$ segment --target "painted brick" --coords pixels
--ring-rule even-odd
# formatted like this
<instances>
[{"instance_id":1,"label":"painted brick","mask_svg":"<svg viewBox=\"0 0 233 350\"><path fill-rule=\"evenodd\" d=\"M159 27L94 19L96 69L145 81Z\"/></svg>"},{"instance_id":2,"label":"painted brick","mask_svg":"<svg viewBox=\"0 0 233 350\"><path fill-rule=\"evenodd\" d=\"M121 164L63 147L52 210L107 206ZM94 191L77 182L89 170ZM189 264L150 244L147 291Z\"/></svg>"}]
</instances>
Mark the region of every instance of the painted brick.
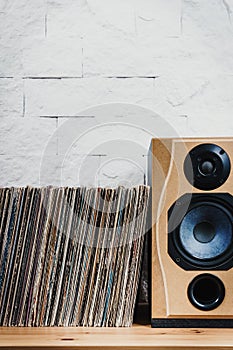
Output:
<instances>
[{"instance_id":1,"label":"painted brick","mask_svg":"<svg viewBox=\"0 0 233 350\"><path fill-rule=\"evenodd\" d=\"M44 164L46 164L46 171L41 165L43 159L39 156L34 155L30 156L0 155L0 167L1 165L0 182L1 186L25 186L29 185L34 186L49 186L47 185L61 186L61 169L57 167L56 156L48 157L50 158L44 159Z\"/></svg>"},{"instance_id":2,"label":"painted brick","mask_svg":"<svg viewBox=\"0 0 233 350\"><path fill-rule=\"evenodd\" d=\"M94 117L90 115L89 117L62 118L58 118L58 127L55 134L51 140L51 150L53 147L53 139L56 140L57 138L57 145L58 155L62 157L66 156L70 154L74 154L74 159L77 155L80 156L90 154L88 146L84 140L88 138L88 132L96 126L96 122ZM48 153L50 148L50 143L48 147Z\"/></svg>"},{"instance_id":3,"label":"painted brick","mask_svg":"<svg viewBox=\"0 0 233 350\"><path fill-rule=\"evenodd\" d=\"M20 156L0 155L0 164L1 168L0 181L0 186L26 186L29 184L32 186L46 186L50 185L57 186L114 186L121 185L130 186L142 183L144 178L143 171L140 165L129 160L113 160L109 157L83 156L77 156L72 159L66 158L61 167L57 156L43 158L35 156Z\"/></svg>"},{"instance_id":4,"label":"painted brick","mask_svg":"<svg viewBox=\"0 0 233 350\"><path fill-rule=\"evenodd\" d=\"M15 117L8 118L0 118L0 137L1 141L0 146L0 154L3 155L19 156L27 158L29 156L41 156L45 149L48 142L56 130L56 119L50 119L38 118L36 119ZM47 151L46 155L56 155L57 149L57 145L56 140L53 140L52 146L50 147L49 152Z\"/></svg>"},{"instance_id":5,"label":"painted brick","mask_svg":"<svg viewBox=\"0 0 233 350\"><path fill-rule=\"evenodd\" d=\"M233 106L232 96L231 92L233 88L233 76L228 76L220 75L209 81L208 85L204 88L192 98L187 99L185 102L176 108L177 111L184 113L188 116L188 128L194 133L202 135L205 134L210 136L213 135L223 135L228 136L232 134L233 130L233 124L230 116L232 112Z\"/></svg>"},{"instance_id":6,"label":"painted brick","mask_svg":"<svg viewBox=\"0 0 233 350\"><path fill-rule=\"evenodd\" d=\"M182 4L182 0L175 0L171 1L167 0L148 0L145 7L145 2L142 0L134 2L135 4L136 29L138 37L144 40L151 40L161 38L171 37L175 37L180 36L181 32L181 24Z\"/></svg>"},{"instance_id":7,"label":"painted brick","mask_svg":"<svg viewBox=\"0 0 233 350\"><path fill-rule=\"evenodd\" d=\"M61 34L66 37L75 36L89 37L94 36L96 32L107 31L112 32L112 34L140 38L150 36L157 38L173 37L181 34L180 32L181 0L176 0L172 1L166 0L149 0L146 7L143 0L134 1L132 0L127 1L121 0L117 2L113 0L105 0L100 2L95 0L80 0L76 2L70 1L65 3L60 1L49 1L48 6L48 32L55 37Z\"/></svg>"},{"instance_id":8,"label":"painted brick","mask_svg":"<svg viewBox=\"0 0 233 350\"><path fill-rule=\"evenodd\" d=\"M89 187L93 186L97 187L99 184L99 176L98 171L100 166L100 162L101 156L93 156L89 155L83 156L71 154L67 154L63 159L61 171L61 181L62 185L77 186L85 186Z\"/></svg>"},{"instance_id":9,"label":"painted brick","mask_svg":"<svg viewBox=\"0 0 233 350\"><path fill-rule=\"evenodd\" d=\"M151 134L144 130L141 125L129 123L128 119L123 117L119 118L111 118L109 115L109 121L104 119L100 120L97 118L75 118L63 120L64 119L59 120L59 126L57 130L58 136L58 154L63 155L68 153L76 155L108 155L118 151L118 156L121 157L126 150L125 146L119 147L121 144L119 141L125 142L133 146L133 151L130 147L131 154L136 153L136 146L141 147L140 155L146 154L151 137Z\"/></svg>"},{"instance_id":10,"label":"painted brick","mask_svg":"<svg viewBox=\"0 0 233 350\"><path fill-rule=\"evenodd\" d=\"M143 166L143 169L139 162L139 158L136 162L130 158L123 159L113 158L109 156L107 157L103 157L100 166L97 176L99 182L99 186L104 187L114 187L121 186L130 187L135 186L139 184L143 184L145 179L145 170ZM145 162L145 158L141 157Z\"/></svg>"},{"instance_id":11,"label":"painted brick","mask_svg":"<svg viewBox=\"0 0 233 350\"><path fill-rule=\"evenodd\" d=\"M169 114L167 105L161 103L157 108L161 117L151 110L137 105L123 104L105 104L90 108L83 112L82 117L70 118L58 118L58 127L57 131L58 145L58 154L63 155L68 152L81 155L91 154L108 155L117 150L119 158L125 152L129 151L128 147L119 148L116 144L120 139L123 142L129 142L133 147L132 154L141 155L147 154L151 138L154 137L173 137L184 136L188 134L187 115L181 115L177 116L170 105ZM142 148L140 152L136 152L136 146Z\"/></svg>"},{"instance_id":12,"label":"painted brick","mask_svg":"<svg viewBox=\"0 0 233 350\"><path fill-rule=\"evenodd\" d=\"M36 40L32 45L25 47L23 51L23 68L24 76L39 77L82 77L82 44L80 40L73 39L71 40L51 40L48 38Z\"/></svg>"},{"instance_id":13,"label":"painted brick","mask_svg":"<svg viewBox=\"0 0 233 350\"><path fill-rule=\"evenodd\" d=\"M16 116L22 116L23 114L23 81L19 79L8 79L0 78L0 118L3 117L7 117L12 118ZM10 118L8 121L10 122ZM1 123L1 118L0 121Z\"/></svg>"},{"instance_id":14,"label":"painted brick","mask_svg":"<svg viewBox=\"0 0 233 350\"><path fill-rule=\"evenodd\" d=\"M83 37L85 33L89 32L94 33L98 27L98 24L96 27L94 17L91 13L87 2L83 0L79 0L75 1L69 0L66 2L60 0L56 1L49 0L47 4L47 22L48 36L56 39L63 38L63 39L70 38L74 38L79 39Z\"/></svg>"},{"instance_id":15,"label":"painted brick","mask_svg":"<svg viewBox=\"0 0 233 350\"><path fill-rule=\"evenodd\" d=\"M107 77L110 76L120 76L124 77L131 76L145 76L152 77L158 74L154 63L153 50L147 47L136 40L129 38L122 39L121 37L113 38L110 33L104 32L92 38L84 38L83 42L84 52L84 59L83 64L84 76L96 76L98 75Z\"/></svg>"},{"instance_id":16,"label":"painted brick","mask_svg":"<svg viewBox=\"0 0 233 350\"><path fill-rule=\"evenodd\" d=\"M111 186L115 187L121 185L130 187L144 182L146 171L146 157L143 155L147 154L149 146L149 142L144 142L147 135L143 135L136 131L131 129L131 133L122 127L120 128L123 132L122 138L117 137L104 142L100 145L96 145L96 153L103 153L104 150L108 150L106 156L101 158L101 164L98 172L99 186ZM129 137L130 133L132 137ZM137 133L139 137L137 138Z\"/></svg>"},{"instance_id":17,"label":"painted brick","mask_svg":"<svg viewBox=\"0 0 233 350\"><path fill-rule=\"evenodd\" d=\"M232 1L220 1L216 0L210 1L203 1L197 0L191 1L185 0L183 3L183 9L182 24L184 36L192 40L193 47L196 47L200 55L202 51L202 61L207 63L206 64L207 71L214 68L217 74L232 73L233 69L233 59L232 55L233 47L233 43L231 39L232 35L232 17L233 5Z\"/></svg>"},{"instance_id":18,"label":"painted brick","mask_svg":"<svg viewBox=\"0 0 233 350\"><path fill-rule=\"evenodd\" d=\"M0 58L0 77L13 77L22 76L23 69L22 58L22 50L21 43L20 41L15 39L15 38L6 39L5 37L0 37L0 53L1 51Z\"/></svg>"},{"instance_id":19,"label":"painted brick","mask_svg":"<svg viewBox=\"0 0 233 350\"><path fill-rule=\"evenodd\" d=\"M33 41L34 38L38 36L43 36L45 32L45 26L46 6L44 0L38 0L35 2L28 0L10 0L12 1L5 0L2 1L7 5L3 7L2 12L0 12L0 27L1 37L4 37L6 41L10 39L14 38L16 43L18 39L22 43Z\"/></svg>"},{"instance_id":20,"label":"painted brick","mask_svg":"<svg viewBox=\"0 0 233 350\"><path fill-rule=\"evenodd\" d=\"M23 76L23 52L25 47L29 47L35 44L39 38L43 38L45 36L46 18L46 8L44 0L39 0L35 2L27 0L2 0L0 3L0 53L1 51L0 60L0 76L8 76L19 77Z\"/></svg>"},{"instance_id":21,"label":"painted brick","mask_svg":"<svg viewBox=\"0 0 233 350\"><path fill-rule=\"evenodd\" d=\"M91 78L83 79L39 80L29 80L25 82L26 100L26 115L31 116L73 116L77 115L83 110L91 106L112 102L129 103L136 103L141 104L146 103L147 99L153 99L153 79L142 79L138 78L126 79L113 79Z\"/></svg>"},{"instance_id":22,"label":"painted brick","mask_svg":"<svg viewBox=\"0 0 233 350\"><path fill-rule=\"evenodd\" d=\"M211 43L213 38L228 36L232 31L231 24L231 20L233 5L232 1L222 1L214 0L210 1L206 0L194 0L190 1L188 0L184 0L182 8L183 34L191 36L200 40L205 36L209 38Z\"/></svg>"}]
</instances>

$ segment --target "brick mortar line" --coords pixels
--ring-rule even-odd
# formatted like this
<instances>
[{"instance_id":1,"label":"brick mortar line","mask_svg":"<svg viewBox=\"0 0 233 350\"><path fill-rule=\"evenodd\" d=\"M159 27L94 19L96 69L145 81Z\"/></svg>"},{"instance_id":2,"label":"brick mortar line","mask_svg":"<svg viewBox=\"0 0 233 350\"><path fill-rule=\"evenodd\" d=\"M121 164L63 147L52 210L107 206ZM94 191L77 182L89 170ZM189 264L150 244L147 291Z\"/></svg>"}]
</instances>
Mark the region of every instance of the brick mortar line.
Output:
<instances>
[{"instance_id":1,"label":"brick mortar line","mask_svg":"<svg viewBox=\"0 0 233 350\"><path fill-rule=\"evenodd\" d=\"M106 79L152 79L157 79L161 76L146 76L134 75L132 76L25 76L19 77L9 76L3 77L5 76L0 76L0 79L19 79L19 78L23 80L52 80L71 79L78 79L83 80L99 78Z\"/></svg>"},{"instance_id":2,"label":"brick mortar line","mask_svg":"<svg viewBox=\"0 0 233 350\"><path fill-rule=\"evenodd\" d=\"M31 117L34 118L46 118L57 119L62 118L60 119L67 118L78 118L82 119L83 118L88 119L95 118L95 116L90 116L74 115L42 115L38 117Z\"/></svg>"}]
</instances>

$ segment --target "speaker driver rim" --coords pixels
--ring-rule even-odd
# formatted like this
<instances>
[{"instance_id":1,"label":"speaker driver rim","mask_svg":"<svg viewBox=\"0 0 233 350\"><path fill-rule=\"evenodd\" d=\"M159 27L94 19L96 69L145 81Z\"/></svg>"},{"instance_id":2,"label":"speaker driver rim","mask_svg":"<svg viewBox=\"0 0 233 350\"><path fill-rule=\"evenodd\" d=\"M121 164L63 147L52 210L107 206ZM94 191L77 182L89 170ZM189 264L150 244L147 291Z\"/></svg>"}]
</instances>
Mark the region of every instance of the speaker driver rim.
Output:
<instances>
[{"instance_id":1,"label":"speaker driver rim","mask_svg":"<svg viewBox=\"0 0 233 350\"><path fill-rule=\"evenodd\" d=\"M210 311L215 309L222 304L225 297L225 287L222 281L217 276L210 274L206 273L197 276L191 281L188 287L188 291L187 292L189 300L193 306L200 310L205 311ZM209 300L208 297L208 292L210 295Z\"/></svg>"},{"instance_id":2,"label":"speaker driver rim","mask_svg":"<svg viewBox=\"0 0 233 350\"><path fill-rule=\"evenodd\" d=\"M185 176L191 185L199 189L209 191L218 188L224 184L228 178L230 174L231 168L231 164L230 159L228 155L224 149L218 145L205 143L196 146L192 149L190 151L186 157L184 163L183 168ZM205 162L208 162L212 164L213 168L212 172L208 174L203 173L202 167Z\"/></svg>"},{"instance_id":3,"label":"speaker driver rim","mask_svg":"<svg viewBox=\"0 0 233 350\"><path fill-rule=\"evenodd\" d=\"M175 236L179 242L177 247L180 247L183 254L182 255L188 256L192 261L196 258L202 262L205 261L212 261L217 259L224 255L225 256L230 249L233 244L233 229L232 222L233 218L231 214L225 207L221 206L217 203L206 201L201 202L201 204L197 203L190 208L187 212L182 221L179 228L179 233ZM222 223L222 219L217 227L218 222L214 222L218 230L220 226L225 224L225 226L226 231L222 230L224 234L217 232L211 241L207 242L209 245L205 243L200 243L195 239L194 235L189 235L188 239L186 232L182 232L182 227L188 216L194 211L200 209L201 212L204 213L209 210L211 211L210 207L212 207L212 211L214 209L216 215L221 213L221 215L225 215L224 219L227 221ZM202 253L208 254L209 246L211 247L212 244L212 248L216 250L218 248L217 244L221 249L220 244L223 248L222 251L214 256L206 257L201 257ZM184 236L188 243L185 248L185 243ZM196 248L197 251L196 254L194 248L193 251L191 245ZM228 231L226 228L228 226L230 226ZM198 249L200 249L199 256L198 255ZM208 222L212 221L208 218ZM214 216L214 221L216 218ZM189 245L191 247L188 249Z\"/></svg>"},{"instance_id":4,"label":"speaker driver rim","mask_svg":"<svg viewBox=\"0 0 233 350\"><path fill-rule=\"evenodd\" d=\"M168 212L168 251L169 255L175 263L185 270L208 270L212 269L217 270L227 270L233 266L233 258L232 254L233 248L233 196L226 193L222 193L220 194L186 194L179 198L171 207ZM232 240L228 247L224 252L224 253L216 257L209 259L198 259L188 254L186 250L184 250L179 239L179 231L181 222L188 211L205 202L212 203L216 206L219 206L225 210L228 214L232 225ZM183 209L183 217L181 218L180 214ZM187 211L187 201L190 204ZM177 222L175 219L179 217Z\"/></svg>"}]
</instances>

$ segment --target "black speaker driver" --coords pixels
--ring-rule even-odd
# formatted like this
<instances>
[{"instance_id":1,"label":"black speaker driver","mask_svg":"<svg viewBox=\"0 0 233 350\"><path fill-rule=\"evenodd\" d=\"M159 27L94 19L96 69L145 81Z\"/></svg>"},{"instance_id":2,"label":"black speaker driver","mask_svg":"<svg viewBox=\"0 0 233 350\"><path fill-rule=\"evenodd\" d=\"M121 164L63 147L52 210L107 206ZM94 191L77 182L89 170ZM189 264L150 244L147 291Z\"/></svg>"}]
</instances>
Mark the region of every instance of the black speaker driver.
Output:
<instances>
[{"instance_id":1,"label":"black speaker driver","mask_svg":"<svg viewBox=\"0 0 233 350\"><path fill-rule=\"evenodd\" d=\"M168 215L168 252L172 259L179 265L186 270L207 269L217 269L222 270L231 268L233 264L233 197L228 194L193 194L190 201L190 195L183 195L169 210ZM187 208L187 201L191 202L189 204Z\"/></svg>"},{"instance_id":2,"label":"black speaker driver","mask_svg":"<svg viewBox=\"0 0 233 350\"><path fill-rule=\"evenodd\" d=\"M204 311L209 311L217 308L221 304L224 299L225 295L225 288L223 282L217 277L211 274L202 274L197 276L193 279L189 285L188 290L188 297L191 303L197 308Z\"/></svg>"},{"instance_id":3,"label":"black speaker driver","mask_svg":"<svg viewBox=\"0 0 233 350\"><path fill-rule=\"evenodd\" d=\"M215 144L202 144L193 148L186 157L184 164L184 172L187 179L193 186L199 189L204 190L211 190L215 189L219 187L226 181L229 176L231 167L230 160L228 155L223 148Z\"/></svg>"},{"instance_id":4,"label":"black speaker driver","mask_svg":"<svg viewBox=\"0 0 233 350\"><path fill-rule=\"evenodd\" d=\"M191 209L188 212L183 219L180 225L178 237L183 250L193 258L201 260L215 259L226 252L232 242L232 222L230 213L222 206L216 203L211 203L203 201L201 204L197 204Z\"/></svg>"}]
</instances>

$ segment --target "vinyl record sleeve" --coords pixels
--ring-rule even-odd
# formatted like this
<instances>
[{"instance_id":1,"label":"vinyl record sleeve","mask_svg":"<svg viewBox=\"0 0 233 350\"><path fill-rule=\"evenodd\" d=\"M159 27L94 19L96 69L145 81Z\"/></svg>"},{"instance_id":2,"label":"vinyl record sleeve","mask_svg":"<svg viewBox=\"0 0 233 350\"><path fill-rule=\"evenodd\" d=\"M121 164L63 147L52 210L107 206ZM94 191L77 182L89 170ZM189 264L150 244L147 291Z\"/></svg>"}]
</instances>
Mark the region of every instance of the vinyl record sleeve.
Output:
<instances>
[{"instance_id":1,"label":"vinyl record sleeve","mask_svg":"<svg viewBox=\"0 0 233 350\"><path fill-rule=\"evenodd\" d=\"M6 326L128 326L132 325L132 318L138 285L144 236L139 234L144 231L149 189L145 186L139 186L129 189L122 187L114 188L48 187L39 188L28 187L10 188L0 188L0 324ZM140 213L140 220L135 220Z\"/></svg>"}]
</instances>

